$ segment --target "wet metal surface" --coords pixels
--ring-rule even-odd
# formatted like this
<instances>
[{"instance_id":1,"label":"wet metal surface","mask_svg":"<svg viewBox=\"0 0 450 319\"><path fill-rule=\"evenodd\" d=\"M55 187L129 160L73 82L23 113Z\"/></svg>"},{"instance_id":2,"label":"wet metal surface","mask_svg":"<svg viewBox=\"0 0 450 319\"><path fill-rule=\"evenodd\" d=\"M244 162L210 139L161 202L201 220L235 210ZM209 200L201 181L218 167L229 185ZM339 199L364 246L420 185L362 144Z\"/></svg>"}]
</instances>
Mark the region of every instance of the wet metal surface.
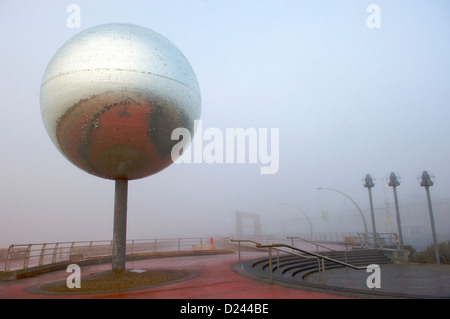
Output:
<instances>
[{"instance_id":1,"label":"wet metal surface","mask_svg":"<svg viewBox=\"0 0 450 319\"><path fill-rule=\"evenodd\" d=\"M85 171L96 176L111 179L138 179L157 173L172 163L171 152L172 148L178 141L171 141L171 134L174 129L180 127L187 128L193 134L193 122L200 117L201 104L200 91L195 74L186 58L171 42L155 32L138 26L127 24L106 24L82 31L64 44L56 53L49 64L43 78L41 88L41 112L45 126L50 137L61 153L75 165Z\"/></svg>"},{"instance_id":2,"label":"wet metal surface","mask_svg":"<svg viewBox=\"0 0 450 319\"><path fill-rule=\"evenodd\" d=\"M118 178L135 179L151 175L163 169L172 163L171 156L171 149L178 141L171 140L171 132L178 127L186 127L193 133L193 123L185 116L181 110L177 112L158 101L148 100L130 92L107 92L101 95L81 101L70 108L59 118L56 131L59 146L63 153L77 166L94 175L113 179ZM119 167L123 161L125 168L120 172Z\"/></svg>"}]
</instances>

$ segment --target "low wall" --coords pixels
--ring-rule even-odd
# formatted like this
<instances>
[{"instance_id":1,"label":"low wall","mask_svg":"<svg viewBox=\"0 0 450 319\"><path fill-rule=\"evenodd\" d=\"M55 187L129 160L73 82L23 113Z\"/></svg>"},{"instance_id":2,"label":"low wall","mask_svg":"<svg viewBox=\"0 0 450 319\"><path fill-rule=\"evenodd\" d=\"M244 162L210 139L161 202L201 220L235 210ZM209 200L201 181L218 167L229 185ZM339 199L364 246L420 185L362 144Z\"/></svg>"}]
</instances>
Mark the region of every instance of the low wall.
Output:
<instances>
[{"instance_id":1,"label":"low wall","mask_svg":"<svg viewBox=\"0 0 450 319\"><path fill-rule=\"evenodd\" d=\"M7 271L0 271L0 281L11 281L31 277L42 274L64 269L73 262L69 260L55 263L15 270ZM130 254L125 257L127 261L147 259L169 257L192 256L196 256L220 254L230 254L236 252L232 249L216 249L212 250L199 250L181 251L167 252L145 253ZM81 266L107 263L111 263L112 259L111 256L102 256L98 257L91 257L75 262Z\"/></svg>"}]
</instances>

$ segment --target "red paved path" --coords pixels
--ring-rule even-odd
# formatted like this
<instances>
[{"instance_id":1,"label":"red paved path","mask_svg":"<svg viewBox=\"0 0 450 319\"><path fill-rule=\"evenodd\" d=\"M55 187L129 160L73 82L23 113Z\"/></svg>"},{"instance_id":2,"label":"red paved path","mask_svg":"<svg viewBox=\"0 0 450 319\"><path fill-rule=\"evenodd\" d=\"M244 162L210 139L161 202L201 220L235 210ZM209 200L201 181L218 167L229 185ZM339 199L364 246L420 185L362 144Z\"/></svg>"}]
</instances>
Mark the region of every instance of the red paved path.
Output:
<instances>
[{"instance_id":1,"label":"red paved path","mask_svg":"<svg viewBox=\"0 0 450 319\"><path fill-rule=\"evenodd\" d=\"M104 293L69 295L34 294L22 290L30 286L46 282L50 282L67 278L69 274L64 270L16 281L6 282L0 282L0 298L5 299L9 298L18 299L74 298L93 299L100 298L105 299L109 298L122 299L338 299L346 297L273 285L236 274L231 268L237 261L237 254L226 254L220 255L185 257L177 257L131 261L126 264L127 269L184 269L201 271L202 275L186 281L156 287L126 291ZM86 266L82 269L82 276L112 269L110 264ZM245 259L257 258L262 254L255 252L242 252L240 258Z\"/></svg>"}]
</instances>

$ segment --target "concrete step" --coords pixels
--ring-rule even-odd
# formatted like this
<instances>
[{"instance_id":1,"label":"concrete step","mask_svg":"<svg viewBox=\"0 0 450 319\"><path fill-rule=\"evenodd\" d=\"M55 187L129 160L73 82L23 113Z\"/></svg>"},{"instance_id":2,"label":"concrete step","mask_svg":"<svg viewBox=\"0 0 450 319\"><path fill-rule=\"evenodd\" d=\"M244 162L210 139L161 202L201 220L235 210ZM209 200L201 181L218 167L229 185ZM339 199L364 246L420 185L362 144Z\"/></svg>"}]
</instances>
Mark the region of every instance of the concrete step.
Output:
<instances>
[{"instance_id":1,"label":"concrete step","mask_svg":"<svg viewBox=\"0 0 450 319\"><path fill-rule=\"evenodd\" d=\"M272 273L274 278L278 278L298 280L303 280L305 276L319 270L319 262L317 258L305 258L297 256L287 255L284 254L277 257L272 255ZM321 255L347 263L356 266L367 266L371 264L381 264L390 262L389 258L384 255L382 251L378 250L371 250L357 249L359 250L323 252ZM269 259L268 257L254 261L251 266L252 271L264 276L269 276L270 268ZM325 260L324 263L325 269L329 269L338 268L343 266L330 261Z\"/></svg>"}]
</instances>

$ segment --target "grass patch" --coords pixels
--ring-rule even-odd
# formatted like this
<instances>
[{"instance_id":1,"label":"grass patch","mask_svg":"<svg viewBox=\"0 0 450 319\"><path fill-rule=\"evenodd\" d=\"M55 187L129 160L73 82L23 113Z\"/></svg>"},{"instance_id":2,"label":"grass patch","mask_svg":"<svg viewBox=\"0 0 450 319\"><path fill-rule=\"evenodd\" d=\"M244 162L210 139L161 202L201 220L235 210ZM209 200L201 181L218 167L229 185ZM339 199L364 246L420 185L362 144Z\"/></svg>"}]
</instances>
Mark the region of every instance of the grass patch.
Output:
<instances>
[{"instance_id":1,"label":"grass patch","mask_svg":"<svg viewBox=\"0 0 450 319\"><path fill-rule=\"evenodd\" d=\"M424 263L435 263L435 257L434 246L433 244L429 244L424 250L420 251L417 252L417 256L419 260L419 262ZM442 263L446 263L450 262L450 241L444 241L438 243L438 252Z\"/></svg>"},{"instance_id":2,"label":"grass patch","mask_svg":"<svg viewBox=\"0 0 450 319\"><path fill-rule=\"evenodd\" d=\"M105 292L121 290L135 289L149 287L157 285L166 284L185 279L192 276L192 272L187 270L147 270L143 272L136 272L125 270L118 272L108 271L89 275L85 277L81 277L81 288L68 288L67 285L66 280L43 284L38 287L40 291L54 293L84 293Z\"/></svg>"}]
</instances>

